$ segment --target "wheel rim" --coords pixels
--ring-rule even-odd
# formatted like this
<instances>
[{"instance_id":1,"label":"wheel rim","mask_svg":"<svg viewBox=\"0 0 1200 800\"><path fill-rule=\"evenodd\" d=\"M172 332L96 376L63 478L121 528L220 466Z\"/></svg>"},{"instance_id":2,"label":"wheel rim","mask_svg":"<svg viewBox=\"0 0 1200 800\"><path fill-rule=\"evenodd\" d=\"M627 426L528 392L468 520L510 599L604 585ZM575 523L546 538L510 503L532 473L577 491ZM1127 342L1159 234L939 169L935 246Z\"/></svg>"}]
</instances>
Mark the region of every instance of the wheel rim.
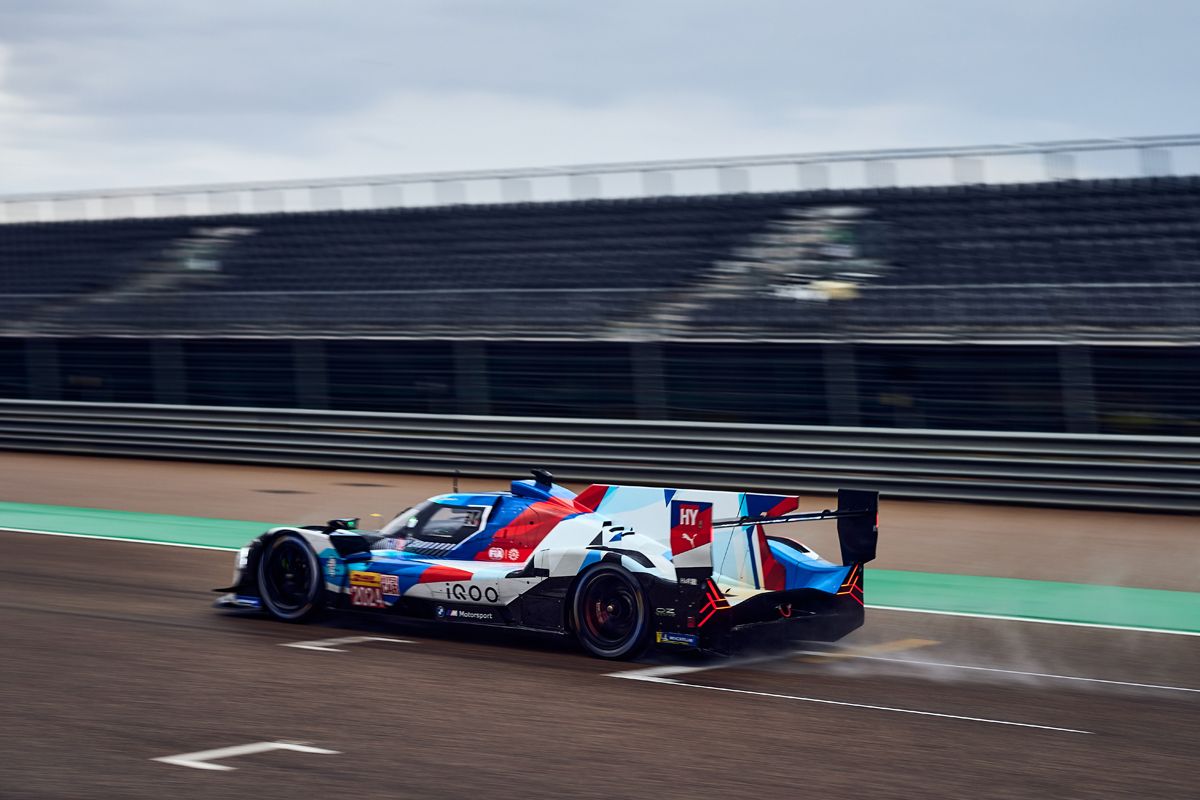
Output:
<instances>
[{"instance_id":1,"label":"wheel rim","mask_svg":"<svg viewBox=\"0 0 1200 800\"><path fill-rule=\"evenodd\" d=\"M271 551L264 575L267 591L273 604L282 611L295 611L303 608L311 602L310 596L313 576L311 559L304 545L292 539L283 539Z\"/></svg>"},{"instance_id":2,"label":"wheel rim","mask_svg":"<svg viewBox=\"0 0 1200 800\"><path fill-rule=\"evenodd\" d=\"M613 574L605 574L594 577L585 587L581 597L582 627L590 639L604 649L615 649L631 640L639 630L641 619L641 609L636 589L620 576Z\"/></svg>"}]
</instances>

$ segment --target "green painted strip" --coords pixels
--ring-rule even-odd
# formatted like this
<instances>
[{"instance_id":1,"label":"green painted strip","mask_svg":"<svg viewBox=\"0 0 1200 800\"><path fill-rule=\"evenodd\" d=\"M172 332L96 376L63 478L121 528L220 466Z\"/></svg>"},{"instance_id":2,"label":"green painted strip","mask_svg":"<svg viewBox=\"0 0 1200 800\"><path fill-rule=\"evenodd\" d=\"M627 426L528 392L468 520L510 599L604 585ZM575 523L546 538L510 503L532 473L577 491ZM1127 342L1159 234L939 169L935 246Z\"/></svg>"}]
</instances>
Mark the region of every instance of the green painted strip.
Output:
<instances>
[{"instance_id":1,"label":"green painted strip","mask_svg":"<svg viewBox=\"0 0 1200 800\"><path fill-rule=\"evenodd\" d=\"M868 569L865 584L867 604L941 612L1007 617L1200 633L1200 593L976 576ZM122 511L0 502L0 528L236 549L276 523L188 517Z\"/></svg>"},{"instance_id":2,"label":"green painted strip","mask_svg":"<svg viewBox=\"0 0 1200 800\"><path fill-rule=\"evenodd\" d=\"M99 509L0 502L0 528L40 531L141 541L165 542L176 544L237 549L270 527L271 523L189 517Z\"/></svg>"},{"instance_id":3,"label":"green painted strip","mask_svg":"<svg viewBox=\"0 0 1200 800\"><path fill-rule=\"evenodd\" d=\"M867 569L865 581L866 601L872 605L962 613L1074 622L1097 625L1122 626L1179 631L1200 632L1200 593L1020 579Z\"/></svg>"}]
</instances>

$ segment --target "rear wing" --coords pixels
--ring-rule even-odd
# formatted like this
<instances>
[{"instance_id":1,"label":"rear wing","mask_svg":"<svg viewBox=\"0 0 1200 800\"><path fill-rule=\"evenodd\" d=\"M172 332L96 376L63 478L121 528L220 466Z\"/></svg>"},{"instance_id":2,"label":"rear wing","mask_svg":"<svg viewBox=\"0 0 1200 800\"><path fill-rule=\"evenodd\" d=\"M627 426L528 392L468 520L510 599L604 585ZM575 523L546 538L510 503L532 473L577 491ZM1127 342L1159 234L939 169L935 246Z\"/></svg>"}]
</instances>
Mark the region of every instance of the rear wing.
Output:
<instances>
[{"instance_id":1,"label":"rear wing","mask_svg":"<svg viewBox=\"0 0 1200 800\"><path fill-rule=\"evenodd\" d=\"M753 525L763 525L836 519L843 565L862 564L875 559L878 534L878 518L879 492L839 488L837 509L814 512L799 512L773 516L746 516L712 521L712 529L731 528Z\"/></svg>"}]
</instances>

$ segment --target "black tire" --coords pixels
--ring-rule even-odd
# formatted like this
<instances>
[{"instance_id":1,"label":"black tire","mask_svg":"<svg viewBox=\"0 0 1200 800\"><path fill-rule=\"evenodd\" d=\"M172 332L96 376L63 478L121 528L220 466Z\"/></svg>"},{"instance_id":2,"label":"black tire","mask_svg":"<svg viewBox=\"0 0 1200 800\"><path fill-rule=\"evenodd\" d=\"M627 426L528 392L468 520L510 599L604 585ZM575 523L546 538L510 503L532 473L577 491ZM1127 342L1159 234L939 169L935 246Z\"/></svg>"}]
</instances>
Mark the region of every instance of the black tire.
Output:
<instances>
[{"instance_id":1,"label":"black tire","mask_svg":"<svg viewBox=\"0 0 1200 800\"><path fill-rule=\"evenodd\" d=\"M648 604L642 587L630 573L616 565L602 564L586 572L580 579L572 596L572 618L574 631L581 646L594 656L607 659L629 659L640 655L647 645L651 628Z\"/></svg>"},{"instance_id":2,"label":"black tire","mask_svg":"<svg viewBox=\"0 0 1200 800\"><path fill-rule=\"evenodd\" d=\"M258 588L264 607L273 617L283 621L298 622L310 620L320 610L324 579L316 555L303 537L294 533L285 533L272 539L265 545L257 567Z\"/></svg>"}]
</instances>

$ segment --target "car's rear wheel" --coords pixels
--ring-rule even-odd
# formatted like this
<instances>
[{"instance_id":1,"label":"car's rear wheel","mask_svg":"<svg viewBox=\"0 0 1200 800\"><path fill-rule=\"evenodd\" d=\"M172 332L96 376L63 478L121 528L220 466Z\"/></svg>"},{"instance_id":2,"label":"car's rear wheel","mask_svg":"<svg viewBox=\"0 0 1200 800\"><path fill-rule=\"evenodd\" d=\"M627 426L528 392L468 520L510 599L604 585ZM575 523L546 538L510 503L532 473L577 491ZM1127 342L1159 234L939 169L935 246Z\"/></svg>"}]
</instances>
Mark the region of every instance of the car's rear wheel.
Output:
<instances>
[{"instance_id":1,"label":"car's rear wheel","mask_svg":"<svg viewBox=\"0 0 1200 800\"><path fill-rule=\"evenodd\" d=\"M266 545L258 564L258 586L264 607L273 616L280 620L297 622L309 619L320 610L320 597L323 587L323 578L316 555L302 536L292 533L286 533L272 539Z\"/></svg>"},{"instance_id":2,"label":"car's rear wheel","mask_svg":"<svg viewBox=\"0 0 1200 800\"><path fill-rule=\"evenodd\" d=\"M643 589L630 573L616 565L604 564L589 571L582 576L573 595L572 618L577 639L587 651L596 656L610 659L633 658L640 654L646 646L650 630L648 608Z\"/></svg>"}]
</instances>

